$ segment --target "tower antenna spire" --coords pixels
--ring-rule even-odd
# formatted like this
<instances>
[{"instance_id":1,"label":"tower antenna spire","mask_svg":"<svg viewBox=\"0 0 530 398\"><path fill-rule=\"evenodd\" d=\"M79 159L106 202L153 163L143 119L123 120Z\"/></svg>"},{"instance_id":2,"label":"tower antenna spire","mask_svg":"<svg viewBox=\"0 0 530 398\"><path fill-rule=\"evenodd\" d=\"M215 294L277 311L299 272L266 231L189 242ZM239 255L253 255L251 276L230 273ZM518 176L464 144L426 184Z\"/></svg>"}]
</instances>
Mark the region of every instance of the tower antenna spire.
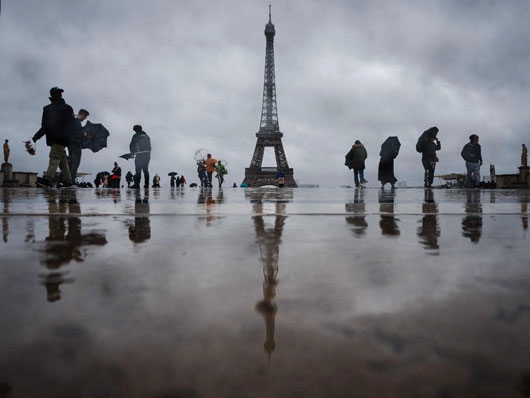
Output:
<instances>
[{"instance_id":1,"label":"tower antenna spire","mask_svg":"<svg viewBox=\"0 0 530 398\"><path fill-rule=\"evenodd\" d=\"M269 7L269 23L271 23L271 10L272 6L270 2Z\"/></svg>"}]
</instances>

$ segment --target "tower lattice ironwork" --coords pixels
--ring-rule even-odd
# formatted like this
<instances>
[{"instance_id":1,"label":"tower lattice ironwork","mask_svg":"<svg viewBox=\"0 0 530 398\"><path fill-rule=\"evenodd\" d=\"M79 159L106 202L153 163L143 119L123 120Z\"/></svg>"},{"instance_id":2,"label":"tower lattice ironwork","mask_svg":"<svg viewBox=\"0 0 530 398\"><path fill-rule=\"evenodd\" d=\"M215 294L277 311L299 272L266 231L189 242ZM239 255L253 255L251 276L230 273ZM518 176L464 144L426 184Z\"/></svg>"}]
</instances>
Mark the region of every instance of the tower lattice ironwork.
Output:
<instances>
[{"instance_id":1,"label":"tower lattice ironwork","mask_svg":"<svg viewBox=\"0 0 530 398\"><path fill-rule=\"evenodd\" d=\"M259 132L256 134L257 140L253 156L249 167L245 169L245 176L244 183L251 187L257 187L265 185L278 185L279 176L283 177L286 187L297 187L293 173L293 169L289 167L283 146L282 141L283 134L279 128L276 94L275 72L274 59L274 45L275 27L271 19L271 6L269 6L269 20L265 27L266 45L264 83L262 108ZM272 167L262 167L264 153L266 147L273 147L276 161L276 168Z\"/></svg>"}]
</instances>

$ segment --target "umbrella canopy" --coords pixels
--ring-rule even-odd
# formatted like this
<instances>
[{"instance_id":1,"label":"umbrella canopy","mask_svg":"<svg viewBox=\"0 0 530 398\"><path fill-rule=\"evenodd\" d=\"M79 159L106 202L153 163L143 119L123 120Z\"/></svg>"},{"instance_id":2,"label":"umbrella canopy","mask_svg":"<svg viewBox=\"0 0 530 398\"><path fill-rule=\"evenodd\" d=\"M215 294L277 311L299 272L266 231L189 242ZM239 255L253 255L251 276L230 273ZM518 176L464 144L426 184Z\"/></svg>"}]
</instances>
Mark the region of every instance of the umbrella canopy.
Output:
<instances>
[{"instance_id":1,"label":"umbrella canopy","mask_svg":"<svg viewBox=\"0 0 530 398\"><path fill-rule=\"evenodd\" d=\"M420 153L424 151L426 142L431 140L436 137L439 130L437 127L433 126L422 133L418 139L416 146L416 150Z\"/></svg>"},{"instance_id":2,"label":"umbrella canopy","mask_svg":"<svg viewBox=\"0 0 530 398\"><path fill-rule=\"evenodd\" d=\"M107 138L110 134L108 130L101 124L96 124L88 121L83 129L84 136L82 142L82 147L83 149L87 148L92 150L92 152L97 152L103 148L107 148Z\"/></svg>"},{"instance_id":3,"label":"umbrella canopy","mask_svg":"<svg viewBox=\"0 0 530 398\"><path fill-rule=\"evenodd\" d=\"M384 142L381 147L381 149L380 156L386 159L394 159L398 156L401 144L397 136L389 136Z\"/></svg>"},{"instance_id":4,"label":"umbrella canopy","mask_svg":"<svg viewBox=\"0 0 530 398\"><path fill-rule=\"evenodd\" d=\"M176 172L171 172L167 174L169 175L167 176L174 176L179 174Z\"/></svg>"},{"instance_id":5,"label":"umbrella canopy","mask_svg":"<svg viewBox=\"0 0 530 398\"><path fill-rule=\"evenodd\" d=\"M194 152L194 160L197 162L206 159L208 153L209 153L208 149L204 148L201 148Z\"/></svg>"}]
</instances>

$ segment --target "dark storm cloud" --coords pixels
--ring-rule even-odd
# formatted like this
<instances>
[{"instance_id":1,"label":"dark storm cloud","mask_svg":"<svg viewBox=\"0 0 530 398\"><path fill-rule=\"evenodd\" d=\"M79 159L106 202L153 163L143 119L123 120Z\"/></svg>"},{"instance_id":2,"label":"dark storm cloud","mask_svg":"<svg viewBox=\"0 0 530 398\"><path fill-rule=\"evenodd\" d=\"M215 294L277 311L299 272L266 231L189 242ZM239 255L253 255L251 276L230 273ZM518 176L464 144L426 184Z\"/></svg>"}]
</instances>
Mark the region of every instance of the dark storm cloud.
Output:
<instances>
[{"instance_id":1,"label":"dark storm cloud","mask_svg":"<svg viewBox=\"0 0 530 398\"><path fill-rule=\"evenodd\" d=\"M334 185L352 182L350 174L343 165L344 155L355 139L362 139L369 151L367 178L375 183L380 143L389 135L398 135L403 145L396 166L397 178L417 184L423 172L413 143L420 132L434 124L441 128L442 148L439 172L462 171L459 152L471 131L480 134L486 163L496 163L498 172L515 172L521 143L527 139L530 122L527 110L530 87L529 3L524 1L406 1L399 2L305 1L277 2L273 8L273 21L276 26L276 65L279 118L289 162L300 181ZM86 2L25 0L4 2L0 22L0 107L1 135L13 140L12 160L18 169L43 170L47 160L46 147L39 141L37 158L29 158L17 144L37 131L42 106L46 104L50 86L65 86L65 98L75 108L88 107L93 121L102 122L111 130L110 148L97 154L85 153L81 169L92 173L110 168L117 156L127 151L132 125L140 122L152 136L154 149L152 171L163 175L172 169L194 178L193 150L208 147L216 157L230 161L228 182L240 182L252 152L260 117L265 40L262 32L267 19L267 1L111 1L95 0Z\"/></svg>"}]
</instances>

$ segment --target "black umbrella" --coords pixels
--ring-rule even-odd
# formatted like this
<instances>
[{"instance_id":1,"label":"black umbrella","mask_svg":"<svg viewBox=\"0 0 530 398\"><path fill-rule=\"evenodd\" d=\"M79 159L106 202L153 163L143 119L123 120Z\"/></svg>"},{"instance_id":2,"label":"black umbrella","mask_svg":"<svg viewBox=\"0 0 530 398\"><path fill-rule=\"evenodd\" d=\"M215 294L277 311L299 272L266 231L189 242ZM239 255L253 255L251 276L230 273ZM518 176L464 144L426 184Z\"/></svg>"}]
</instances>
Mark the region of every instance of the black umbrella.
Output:
<instances>
[{"instance_id":1,"label":"black umbrella","mask_svg":"<svg viewBox=\"0 0 530 398\"><path fill-rule=\"evenodd\" d=\"M88 148L95 152L107 147L107 138L110 134L108 130L101 124L96 124L88 121L83 129L84 137L83 135L82 146L83 149Z\"/></svg>"},{"instance_id":2,"label":"black umbrella","mask_svg":"<svg viewBox=\"0 0 530 398\"><path fill-rule=\"evenodd\" d=\"M174 176L179 174L176 172L171 172L167 174L169 175L167 176Z\"/></svg>"},{"instance_id":3,"label":"black umbrella","mask_svg":"<svg viewBox=\"0 0 530 398\"><path fill-rule=\"evenodd\" d=\"M416 148L417 152L421 153L425 150L425 146L426 142L431 141L434 137L435 139L439 130L438 128L434 126L426 130L422 133L418 139L416 146Z\"/></svg>"},{"instance_id":4,"label":"black umbrella","mask_svg":"<svg viewBox=\"0 0 530 398\"><path fill-rule=\"evenodd\" d=\"M381 148L380 156L385 158L386 159L394 159L398 156L401 144L397 136L391 136L386 139L382 145Z\"/></svg>"}]
</instances>

